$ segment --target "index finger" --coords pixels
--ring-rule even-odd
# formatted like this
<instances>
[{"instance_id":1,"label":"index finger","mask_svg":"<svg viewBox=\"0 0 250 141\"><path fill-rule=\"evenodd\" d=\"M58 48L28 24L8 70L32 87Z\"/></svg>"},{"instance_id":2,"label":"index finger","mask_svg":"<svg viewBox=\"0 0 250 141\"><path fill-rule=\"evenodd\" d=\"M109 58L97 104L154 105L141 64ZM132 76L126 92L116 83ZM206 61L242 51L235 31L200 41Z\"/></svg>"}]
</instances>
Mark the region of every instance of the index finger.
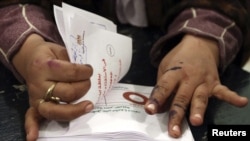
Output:
<instances>
[{"instance_id":1,"label":"index finger","mask_svg":"<svg viewBox=\"0 0 250 141\"><path fill-rule=\"evenodd\" d=\"M171 97L170 96L173 92L176 87L177 87L179 79L178 76L176 76L175 72L170 72L168 73L164 73L159 79L156 85L152 91L148 101L145 106L145 108L146 112L150 114L154 114L158 112L166 102L167 99Z\"/></svg>"},{"instance_id":2,"label":"index finger","mask_svg":"<svg viewBox=\"0 0 250 141\"><path fill-rule=\"evenodd\" d=\"M71 63L67 61L60 60L54 59L52 59L47 62L48 68L49 79L50 78L52 79L50 80L56 81L73 82L90 79L90 78L92 75L93 71L92 67L88 64L82 65L84 64L77 64Z\"/></svg>"}]
</instances>

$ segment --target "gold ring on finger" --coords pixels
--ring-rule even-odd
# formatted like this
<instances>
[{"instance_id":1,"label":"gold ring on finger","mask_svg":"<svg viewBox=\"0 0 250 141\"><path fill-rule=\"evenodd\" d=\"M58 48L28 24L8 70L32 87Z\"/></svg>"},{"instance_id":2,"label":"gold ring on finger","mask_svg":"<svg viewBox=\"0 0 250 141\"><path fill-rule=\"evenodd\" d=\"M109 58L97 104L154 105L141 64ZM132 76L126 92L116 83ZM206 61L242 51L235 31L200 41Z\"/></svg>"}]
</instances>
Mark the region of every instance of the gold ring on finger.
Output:
<instances>
[{"instance_id":1,"label":"gold ring on finger","mask_svg":"<svg viewBox=\"0 0 250 141\"><path fill-rule=\"evenodd\" d=\"M55 83L51 85L48 89L46 93L47 94L45 94L43 99L45 100L43 101L49 102L50 101L58 104L59 102L60 104L60 98L59 97L53 96L53 91L56 85L56 83Z\"/></svg>"}]
</instances>

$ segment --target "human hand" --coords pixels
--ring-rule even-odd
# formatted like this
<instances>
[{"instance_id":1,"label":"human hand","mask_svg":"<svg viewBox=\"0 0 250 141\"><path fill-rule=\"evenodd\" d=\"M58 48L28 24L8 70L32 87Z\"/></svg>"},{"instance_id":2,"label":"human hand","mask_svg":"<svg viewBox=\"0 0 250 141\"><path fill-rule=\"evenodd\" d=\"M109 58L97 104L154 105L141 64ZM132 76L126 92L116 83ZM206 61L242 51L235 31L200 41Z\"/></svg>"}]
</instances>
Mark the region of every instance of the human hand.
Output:
<instances>
[{"instance_id":1,"label":"human hand","mask_svg":"<svg viewBox=\"0 0 250 141\"><path fill-rule=\"evenodd\" d=\"M38 133L39 123L41 119L45 119L61 121L69 121L86 113L93 109L93 105L90 101L85 101L75 104L69 104L83 96L89 89L91 84L90 82L90 78L93 72L91 66L87 65L74 64L70 63L68 58L67 53L65 48L59 45L52 43L44 41L44 39L38 35L34 34L29 36L21 48L18 52L14 57L12 61L14 65L17 70L25 80L28 89L30 108L26 114L26 119L25 123L27 135L27 141L34 140L38 137ZM44 101L44 96L48 90L51 85L55 84L54 88L51 92L54 97L58 97L63 104L58 104L54 102Z\"/></svg>"},{"instance_id":2,"label":"human hand","mask_svg":"<svg viewBox=\"0 0 250 141\"><path fill-rule=\"evenodd\" d=\"M181 42L164 57L159 66L158 73L157 84L153 90L148 102L145 106L145 110L150 114L154 114L159 112L168 108L169 112L168 131L170 136L175 137L181 137L181 125L187 111L190 107L190 114L189 118L190 122L193 126L197 126L202 125L209 98L213 96L219 99L239 107L244 106L248 103L248 99L239 95L225 86L221 84L218 72L219 58L218 47L216 41L190 35L185 35Z\"/></svg>"}]
</instances>

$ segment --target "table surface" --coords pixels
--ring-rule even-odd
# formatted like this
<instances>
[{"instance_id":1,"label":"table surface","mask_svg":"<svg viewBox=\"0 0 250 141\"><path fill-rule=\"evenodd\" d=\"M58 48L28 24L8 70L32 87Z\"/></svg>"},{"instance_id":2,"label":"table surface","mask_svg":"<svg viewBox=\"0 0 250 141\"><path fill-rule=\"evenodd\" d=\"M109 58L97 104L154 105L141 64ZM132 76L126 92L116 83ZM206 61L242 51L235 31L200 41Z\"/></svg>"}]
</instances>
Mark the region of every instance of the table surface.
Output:
<instances>
[{"instance_id":1,"label":"table surface","mask_svg":"<svg viewBox=\"0 0 250 141\"><path fill-rule=\"evenodd\" d=\"M25 140L24 122L24 118L25 112L28 107L28 99L27 92L24 85L21 85L5 67L0 63L0 80L0 127L0 139L6 141L21 141ZM156 29L152 28L139 28L128 26L123 25L118 27L119 33L127 35L133 38L133 55L131 67L129 71L125 77L120 81L124 83L129 83L145 85L149 85L151 86L155 84L156 73L156 69L150 65L150 61L148 55L152 44L163 34ZM204 124L198 127L194 127L190 125L195 140L200 141L207 141L207 125L212 124L218 125L220 124L224 125L239 124L246 124L250 125L250 104L243 108L238 108L226 103L216 99L211 98L209 102L208 108L206 113L205 118ZM235 65L230 65L221 78L222 83L229 87L231 89L239 93L239 95L243 95L250 98L250 74L239 67ZM188 112L187 115L188 118Z\"/></svg>"}]
</instances>

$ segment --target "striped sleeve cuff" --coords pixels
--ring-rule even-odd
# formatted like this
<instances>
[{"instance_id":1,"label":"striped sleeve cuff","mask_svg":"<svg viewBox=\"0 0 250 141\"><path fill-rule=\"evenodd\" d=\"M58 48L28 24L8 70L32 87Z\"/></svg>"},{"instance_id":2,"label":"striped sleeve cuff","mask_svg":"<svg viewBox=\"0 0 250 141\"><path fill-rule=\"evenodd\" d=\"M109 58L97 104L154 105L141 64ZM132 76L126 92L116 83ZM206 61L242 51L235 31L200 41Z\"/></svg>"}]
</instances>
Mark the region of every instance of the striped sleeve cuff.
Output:
<instances>
[{"instance_id":1,"label":"striped sleeve cuff","mask_svg":"<svg viewBox=\"0 0 250 141\"><path fill-rule=\"evenodd\" d=\"M1 31L0 38L0 42L1 46L0 51L0 57L1 61L6 67L12 71L15 76L20 82L24 83L24 81L16 70L11 62L11 60L15 54L19 49L28 36L34 33L38 34L44 38L45 40L62 44L61 38L53 21L50 15L45 11L39 7L34 5L23 5L13 5L6 7L0 9L0 27L1 25L0 33Z\"/></svg>"},{"instance_id":2,"label":"striped sleeve cuff","mask_svg":"<svg viewBox=\"0 0 250 141\"><path fill-rule=\"evenodd\" d=\"M181 39L175 37L180 37L184 34L190 34L194 35L213 39L217 41L218 43L220 58L219 70L222 71L229 65L236 56L242 44L242 34L240 29L235 23L235 22L220 14L214 11L205 9L201 9L189 8L180 13L176 19L172 22L168 29L167 34L158 40L152 49L151 55L153 60L153 64L159 64L159 62L165 54L167 49L168 50L175 46Z\"/></svg>"}]
</instances>

